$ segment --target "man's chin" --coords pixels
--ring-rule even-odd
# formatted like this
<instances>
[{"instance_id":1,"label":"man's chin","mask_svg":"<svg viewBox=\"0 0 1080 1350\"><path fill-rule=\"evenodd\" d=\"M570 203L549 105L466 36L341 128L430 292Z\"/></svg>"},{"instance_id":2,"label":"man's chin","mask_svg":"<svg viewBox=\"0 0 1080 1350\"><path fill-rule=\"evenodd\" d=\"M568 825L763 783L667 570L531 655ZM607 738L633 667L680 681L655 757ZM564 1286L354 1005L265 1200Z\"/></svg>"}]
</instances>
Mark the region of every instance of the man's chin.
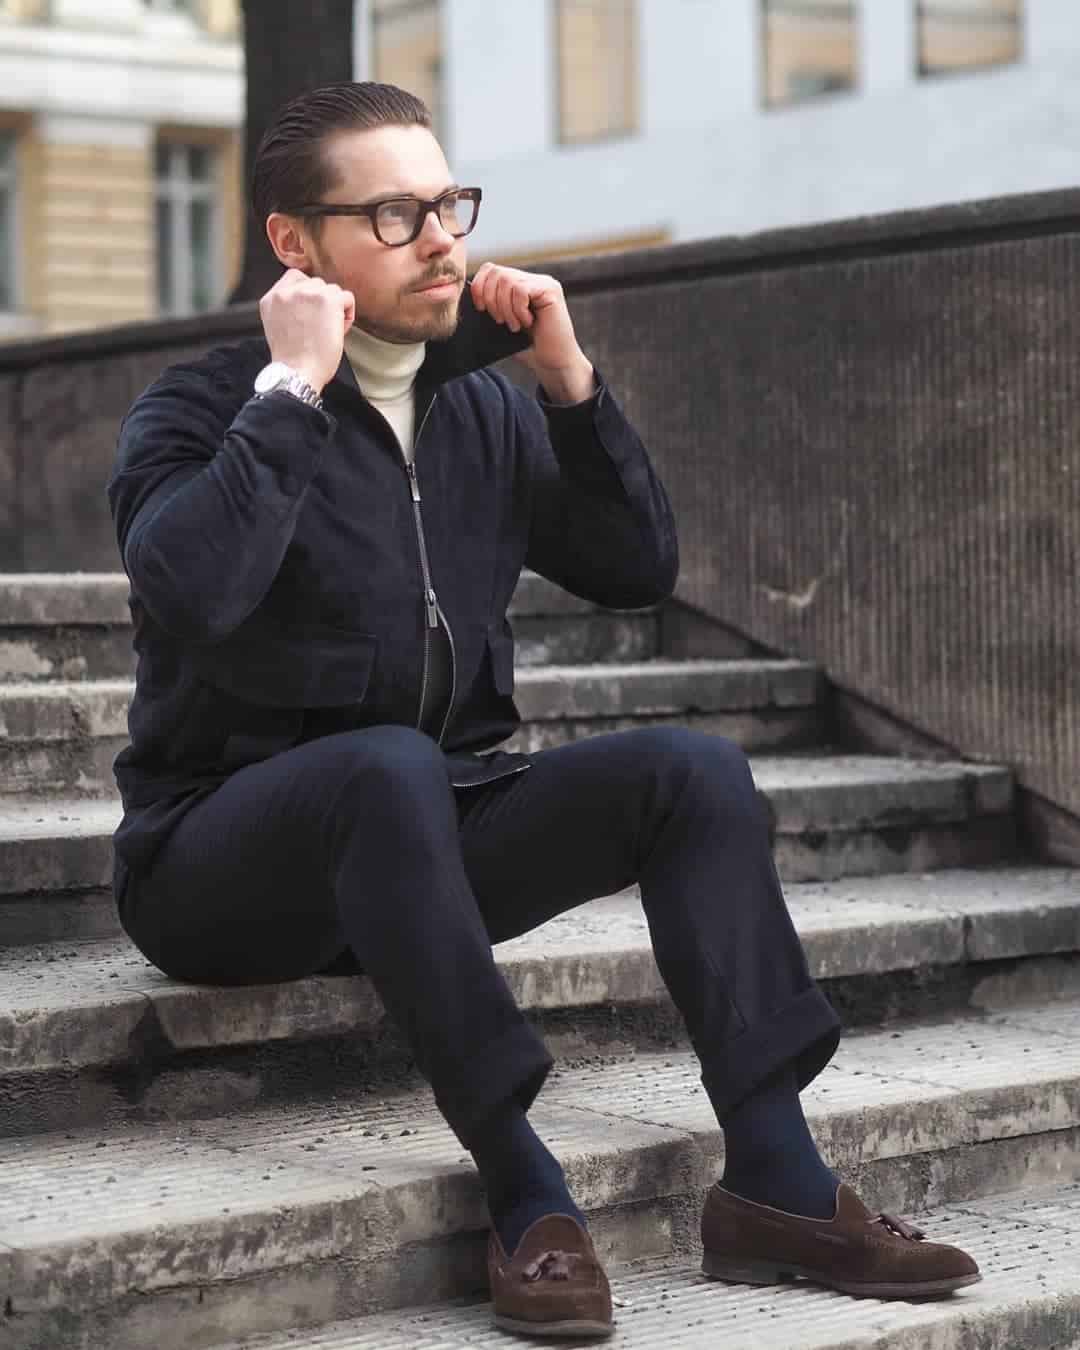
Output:
<instances>
[{"instance_id":1,"label":"man's chin","mask_svg":"<svg viewBox=\"0 0 1080 1350\"><path fill-rule=\"evenodd\" d=\"M357 325L364 328L375 336L389 342L407 344L446 339L452 336L458 327L460 316L460 294L449 300L435 304L428 303L428 314L405 320L399 314L383 322L372 321L363 316L357 316Z\"/></svg>"}]
</instances>

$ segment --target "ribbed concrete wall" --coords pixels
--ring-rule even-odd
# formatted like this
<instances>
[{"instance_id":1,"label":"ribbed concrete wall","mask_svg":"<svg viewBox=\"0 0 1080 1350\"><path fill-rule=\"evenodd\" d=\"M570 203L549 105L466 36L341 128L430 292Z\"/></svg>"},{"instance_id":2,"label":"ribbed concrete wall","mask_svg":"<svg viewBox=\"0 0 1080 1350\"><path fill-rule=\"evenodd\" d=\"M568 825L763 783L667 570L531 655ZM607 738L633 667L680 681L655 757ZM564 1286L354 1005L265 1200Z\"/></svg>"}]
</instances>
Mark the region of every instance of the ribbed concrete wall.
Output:
<instances>
[{"instance_id":1,"label":"ribbed concrete wall","mask_svg":"<svg viewBox=\"0 0 1080 1350\"><path fill-rule=\"evenodd\" d=\"M622 397L660 464L681 524L681 598L771 647L818 662L838 684L961 752L1013 763L1027 790L1080 818L1080 606L1076 602L1080 561L1080 194L1053 195L561 265L583 341ZM251 310L192 325L152 326L0 353L0 396L10 411L0 431L0 570L109 569L117 565L102 489L120 416L143 383L179 351L255 325Z\"/></svg>"},{"instance_id":2,"label":"ribbed concrete wall","mask_svg":"<svg viewBox=\"0 0 1080 1350\"><path fill-rule=\"evenodd\" d=\"M1080 815L1080 427L1079 198L1060 196L979 209L666 251L666 276L639 256L637 274L566 269L565 280L589 289L576 303L580 330L621 391L660 464L681 524L681 598L772 647L820 663L837 683L959 750L1015 764L1024 787Z\"/></svg>"}]
</instances>

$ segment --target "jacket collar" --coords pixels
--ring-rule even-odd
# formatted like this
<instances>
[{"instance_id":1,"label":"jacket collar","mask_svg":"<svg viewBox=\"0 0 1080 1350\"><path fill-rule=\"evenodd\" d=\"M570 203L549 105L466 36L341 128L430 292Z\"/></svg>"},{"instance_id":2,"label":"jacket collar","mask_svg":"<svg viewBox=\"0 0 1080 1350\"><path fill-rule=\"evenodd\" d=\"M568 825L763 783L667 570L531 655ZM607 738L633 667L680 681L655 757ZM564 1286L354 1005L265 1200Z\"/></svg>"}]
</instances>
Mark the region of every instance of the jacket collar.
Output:
<instances>
[{"instance_id":1,"label":"jacket collar","mask_svg":"<svg viewBox=\"0 0 1080 1350\"><path fill-rule=\"evenodd\" d=\"M427 342L425 358L417 376L417 407L425 403L439 385L495 363L528 347L529 339L525 332L514 333L484 313L477 311L472 303L470 290L467 286L462 296L458 328L449 339ZM334 379L356 393L361 394L355 375L344 353Z\"/></svg>"}]
</instances>

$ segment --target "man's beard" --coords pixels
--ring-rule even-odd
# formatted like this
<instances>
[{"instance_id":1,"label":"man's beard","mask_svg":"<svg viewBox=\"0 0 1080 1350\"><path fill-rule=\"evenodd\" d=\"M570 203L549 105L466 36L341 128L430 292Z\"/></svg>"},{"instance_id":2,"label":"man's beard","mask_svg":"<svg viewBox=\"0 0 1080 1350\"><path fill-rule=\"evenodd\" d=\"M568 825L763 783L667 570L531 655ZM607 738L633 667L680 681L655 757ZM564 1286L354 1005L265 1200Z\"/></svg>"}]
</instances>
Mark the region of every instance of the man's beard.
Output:
<instances>
[{"instance_id":1,"label":"man's beard","mask_svg":"<svg viewBox=\"0 0 1080 1350\"><path fill-rule=\"evenodd\" d=\"M459 324L461 294L450 299L433 305L428 302L428 314L408 318L401 308L385 316L371 316L357 309L355 324L373 336L392 343L407 344L446 339L453 335Z\"/></svg>"}]
</instances>

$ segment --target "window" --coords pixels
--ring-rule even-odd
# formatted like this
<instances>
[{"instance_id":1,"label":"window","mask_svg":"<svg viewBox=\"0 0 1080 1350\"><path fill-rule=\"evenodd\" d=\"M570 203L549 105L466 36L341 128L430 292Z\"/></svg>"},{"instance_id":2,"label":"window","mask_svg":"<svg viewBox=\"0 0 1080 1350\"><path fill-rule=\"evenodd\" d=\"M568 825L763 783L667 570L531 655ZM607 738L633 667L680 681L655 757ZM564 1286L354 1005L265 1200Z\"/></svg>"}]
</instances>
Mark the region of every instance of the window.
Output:
<instances>
[{"instance_id":1,"label":"window","mask_svg":"<svg viewBox=\"0 0 1080 1350\"><path fill-rule=\"evenodd\" d=\"M16 145L15 135L4 133L0 135L0 311L9 312L17 308L16 283L16 202L17 180Z\"/></svg>"},{"instance_id":2,"label":"window","mask_svg":"<svg viewBox=\"0 0 1080 1350\"><path fill-rule=\"evenodd\" d=\"M1022 54L1022 0L923 0L918 6L918 32L919 74L930 75L966 69L993 67L1018 61Z\"/></svg>"},{"instance_id":3,"label":"window","mask_svg":"<svg viewBox=\"0 0 1080 1350\"><path fill-rule=\"evenodd\" d=\"M559 140L565 144L587 142L608 137L631 134L637 129L637 21L635 0L556 0L556 45L558 69Z\"/></svg>"},{"instance_id":4,"label":"window","mask_svg":"<svg viewBox=\"0 0 1080 1350\"><path fill-rule=\"evenodd\" d=\"M157 263L159 308L163 314L182 315L210 309L221 300L221 230L218 197L219 189L215 149L205 145L189 145L165 141L158 143L156 158Z\"/></svg>"},{"instance_id":5,"label":"window","mask_svg":"<svg viewBox=\"0 0 1080 1350\"><path fill-rule=\"evenodd\" d=\"M771 107L794 104L823 95L855 89L857 81L857 17L855 0L763 0L765 104Z\"/></svg>"},{"instance_id":6,"label":"window","mask_svg":"<svg viewBox=\"0 0 1080 1350\"><path fill-rule=\"evenodd\" d=\"M436 135L441 135L444 128L441 14L438 0L371 0L372 41L371 55L374 80L399 86L421 98L430 110Z\"/></svg>"}]
</instances>

